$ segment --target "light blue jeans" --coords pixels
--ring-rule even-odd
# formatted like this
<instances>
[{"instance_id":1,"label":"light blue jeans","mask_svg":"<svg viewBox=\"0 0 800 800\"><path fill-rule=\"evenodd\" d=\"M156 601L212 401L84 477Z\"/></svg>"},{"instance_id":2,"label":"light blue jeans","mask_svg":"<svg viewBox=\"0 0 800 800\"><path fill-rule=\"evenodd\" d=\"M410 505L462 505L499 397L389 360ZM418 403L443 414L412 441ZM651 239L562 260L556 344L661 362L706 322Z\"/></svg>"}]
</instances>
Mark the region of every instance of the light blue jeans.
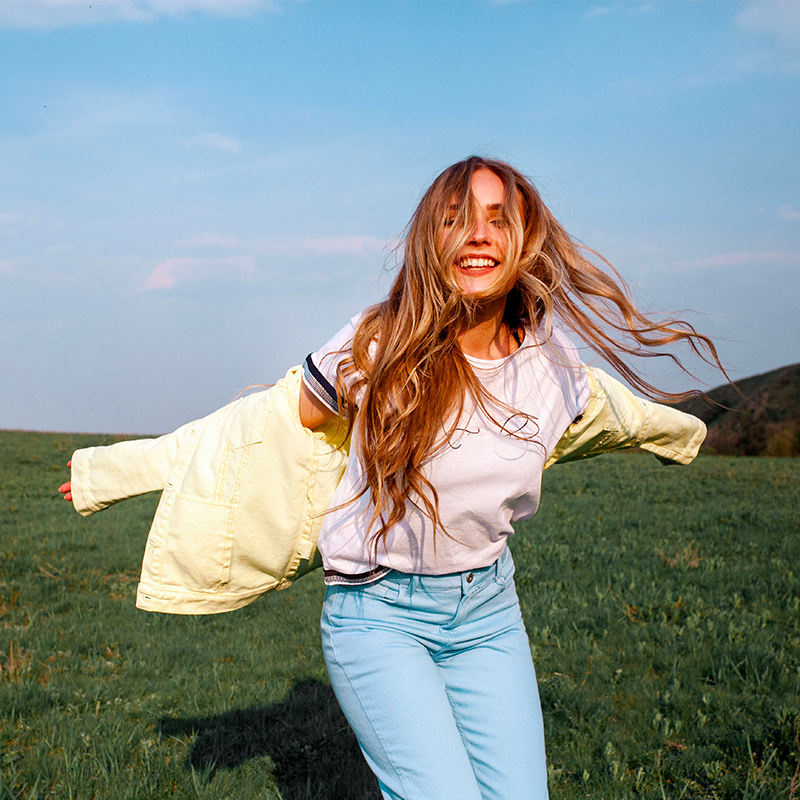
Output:
<instances>
[{"instance_id":1,"label":"light blue jeans","mask_svg":"<svg viewBox=\"0 0 800 800\"><path fill-rule=\"evenodd\" d=\"M376 584L360 587L329 586L321 615L323 648L332 687L387 800L546 800L548 795L542 717L535 673L513 581L514 566L509 550L491 567L443 576L423 576L392 572Z\"/></svg>"}]
</instances>

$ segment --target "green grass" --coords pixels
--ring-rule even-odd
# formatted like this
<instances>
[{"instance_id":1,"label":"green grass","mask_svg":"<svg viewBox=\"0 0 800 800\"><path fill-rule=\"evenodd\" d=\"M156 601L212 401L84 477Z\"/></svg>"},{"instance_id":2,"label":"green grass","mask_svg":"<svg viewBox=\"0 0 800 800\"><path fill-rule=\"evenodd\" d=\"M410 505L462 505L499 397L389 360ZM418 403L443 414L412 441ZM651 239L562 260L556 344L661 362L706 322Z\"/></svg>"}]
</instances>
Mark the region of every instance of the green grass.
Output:
<instances>
[{"instance_id":1,"label":"green grass","mask_svg":"<svg viewBox=\"0 0 800 800\"><path fill-rule=\"evenodd\" d=\"M535 519L521 525L513 543L519 592L536 662L545 717L552 798L800 799L800 460L703 457L689 468L663 468L651 457L632 452L550 469L545 476L543 507ZM139 565L156 496L135 499L88 519L79 518L55 491L68 476L64 464L75 447L114 440L110 437L0 432L0 798L263 798L343 800L380 797L329 688L319 644L318 617L324 588L318 573L233 614L210 617L176 617L143 613L133 607Z\"/></svg>"},{"instance_id":2,"label":"green grass","mask_svg":"<svg viewBox=\"0 0 800 800\"><path fill-rule=\"evenodd\" d=\"M703 457L689 468L663 468L647 455L618 455L549 471L541 515L521 528L515 542L519 589L539 673L554 798L779 798L800 797L798 728L800 703L800 461Z\"/></svg>"}]
</instances>

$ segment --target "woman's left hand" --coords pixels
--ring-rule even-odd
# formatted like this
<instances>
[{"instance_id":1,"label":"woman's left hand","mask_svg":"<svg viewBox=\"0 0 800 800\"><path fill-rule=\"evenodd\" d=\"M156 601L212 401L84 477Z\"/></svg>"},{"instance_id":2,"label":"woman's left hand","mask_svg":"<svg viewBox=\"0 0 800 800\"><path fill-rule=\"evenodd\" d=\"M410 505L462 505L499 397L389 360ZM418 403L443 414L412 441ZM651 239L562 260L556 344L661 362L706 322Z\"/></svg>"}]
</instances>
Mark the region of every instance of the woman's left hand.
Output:
<instances>
[{"instance_id":1,"label":"woman's left hand","mask_svg":"<svg viewBox=\"0 0 800 800\"><path fill-rule=\"evenodd\" d=\"M68 481L59 487L59 490L62 494L65 500L70 501L72 500L71 485L71 481ZM66 466L71 467L71 459Z\"/></svg>"}]
</instances>

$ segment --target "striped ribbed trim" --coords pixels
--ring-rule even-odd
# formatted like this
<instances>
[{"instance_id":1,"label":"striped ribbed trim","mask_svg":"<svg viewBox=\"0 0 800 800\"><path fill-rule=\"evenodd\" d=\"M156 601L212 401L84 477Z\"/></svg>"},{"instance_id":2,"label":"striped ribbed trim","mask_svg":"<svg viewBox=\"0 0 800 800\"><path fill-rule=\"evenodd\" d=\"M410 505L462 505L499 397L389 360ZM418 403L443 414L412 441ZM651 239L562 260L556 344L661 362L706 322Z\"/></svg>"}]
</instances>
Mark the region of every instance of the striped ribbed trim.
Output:
<instances>
[{"instance_id":1,"label":"striped ribbed trim","mask_svg":"<svg viewBox=\"0 0 800 800\"><path fill-rule=\"evenodd\" d=\"M314 363L310 354L305 358L303 377L304 381L308 387L318 398L322 402L331 409L334 413L338 414L339 412L336 389L320 371Z\"/></svg>"},{"instance_id":2,"label":"striped ribbed trim","mask_svg":"<svg viewBox=\"0 0 800 800\"><path fill-rule=\"evenodd\" d=\"M392 571L389 567L380 566L368 572L352 575L336 572L338 571L324 569L324 581L326 585L362 586L372 584L377 582L387 574Z\"/></svg>"}]
</instances>

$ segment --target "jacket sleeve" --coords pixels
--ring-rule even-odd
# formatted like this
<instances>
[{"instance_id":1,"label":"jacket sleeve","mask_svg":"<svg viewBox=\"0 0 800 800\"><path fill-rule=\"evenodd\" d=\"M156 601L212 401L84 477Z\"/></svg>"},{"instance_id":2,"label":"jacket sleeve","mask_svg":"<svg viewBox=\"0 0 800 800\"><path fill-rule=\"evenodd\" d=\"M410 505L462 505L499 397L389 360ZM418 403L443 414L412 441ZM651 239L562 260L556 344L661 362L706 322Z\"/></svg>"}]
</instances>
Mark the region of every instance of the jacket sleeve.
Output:
<instances>
[{"instance_id":1,"label":"jacket sleeve","mask_svg":"<svg viewBox=\"0 0 800 800\"><path fill-rule=\"evenodd\" d=\"M638 398L624 385L601 370L585 366L590 388L590 398L584 413L573 422L559 441L545 466L599 455L613 450L638 447L653 453L664 464L689 464L695 457L706 435L706 426L700 419L671 407Z\"/></svg>"},{"instance_id":2,"label":"jacket sleeve","mask_svg":"<svg viewBox=\"0 0 800 800\"><path fill-rule=\"evenodd\" d=\"M81 515L86 516L128 498L152 491L162 491L166 485L178 454L181 443L198 423L191 422L171 433L154 439L142 439L120 442L113 445L79 449L72 456L71 476L73 505Z\"/></svg>"}]
</instances>

